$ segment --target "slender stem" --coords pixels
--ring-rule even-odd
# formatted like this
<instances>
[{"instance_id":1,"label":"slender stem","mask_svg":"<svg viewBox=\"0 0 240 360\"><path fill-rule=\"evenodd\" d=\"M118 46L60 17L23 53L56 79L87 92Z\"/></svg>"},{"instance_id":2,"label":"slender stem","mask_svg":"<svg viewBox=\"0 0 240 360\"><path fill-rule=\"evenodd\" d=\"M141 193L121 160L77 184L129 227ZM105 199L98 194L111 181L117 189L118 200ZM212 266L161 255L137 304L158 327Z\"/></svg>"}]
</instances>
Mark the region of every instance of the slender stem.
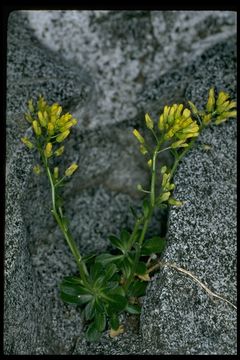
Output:
<instances>
[{"instance_id":1,"label":"slender stem","mask_svg":"<svg viewBox=\"0 0 240 360\"><path fill-rule=\"evenodd\" d=\"M158 150L158 154L169 149L172 149L171 145L170 147L167 147L159 151Z\"/></svg>"},{"instance_id":2,"label":"slender stem","mask_svg":"<svg viewBox=\"0 0 240 360\"><path fill-rule=\"evenodd\" d=\"M139 240L137 244L138 245L135 256L134 263L133 268L132 266L131 272L124 286L126 292L131 283L134 276L139 259L141 255L141 249L150 220L151 219L155 204L155 197L156 175L156 160L158 152L160 146L160 142L156 148L153 154L152 163L152 171L151 186L150 199L150 203L149 210L147 215L143 220L144 222L141 234ZM136 230L136 224L135 226L134 230L135 228Z\"/></svg>"},{"instance_id":3,"label":"slender stem","mask_svg":"<svg viewBox=\"0 0 240 360\"><path fill-rule=\"evenodd\" d=\"M196 140L197 139L193 139L189 144L188 147L187 147L182 151L180 155L176 154L175 156L175 160L171 170L170 173L169 181L172 178L176 170L179 163L186 154L193 146Z\"/></svg>"},{"instance_id":4,"label":"slender stem","mask_svg":"<svg viewBox=\"0 0 240 360\"><path fill-rule=\"evenodd\" d=\"M46 170L47 174L50 184L51 188L52 204L52 213L62 232L73 255L77 264L79 271L81 277L84 283L87 284L87 281L85 273L86 268L84 263L83 262L81 255L75 242L64 222L63 216L62 209L57 209L56 204L56 195L55 186L51 172L49 168L47 159L41 149L38 147L42 161Z\"/></svg>"},{"instance_id":5,"label":"slender stem","mask_svg":"<svg viewBox=\"0 0 240 360\"><path fill-rule=\"evenodd\" d=\"M157 148L154 152L152 162L152 171L151 188L150 198L151 202L151 207L154 207L155 201L155 190L156 174L156 160L158 152L158 146Z\"/></svg>"}]
</instances>

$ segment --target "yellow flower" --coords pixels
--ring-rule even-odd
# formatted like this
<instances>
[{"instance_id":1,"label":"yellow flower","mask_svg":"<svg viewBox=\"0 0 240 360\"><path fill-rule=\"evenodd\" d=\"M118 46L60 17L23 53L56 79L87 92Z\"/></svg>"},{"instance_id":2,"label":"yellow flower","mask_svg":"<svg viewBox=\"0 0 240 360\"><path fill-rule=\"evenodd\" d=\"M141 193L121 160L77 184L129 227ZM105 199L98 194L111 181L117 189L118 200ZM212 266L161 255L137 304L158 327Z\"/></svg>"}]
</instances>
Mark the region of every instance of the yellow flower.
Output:
<instances>
[{"instance_id":1,"label":"yellow flower","mask_svg":"<svg viewBox=\"0 0 240 360\"><path fill-rule=\"evenodd\" d=\"M214 92L214 88L212 88L209 90L209 94L208 101L206 107L206 109L209 113L214 111L215 99Z\"/></svg>"},{"instance_id":2,"label":"yellow flower","mask_svg":"<svg viewBox=\"0 0 240 360\"><path fill-rule=\"evenodd\" d=\"M34 112L33 100L31 98L28 102L28 108L31 113L35 113Z\"/></svg>"},{"instance_id":3,"label":"yellow flower","mask_svg":"<svg viewBox=\"0 0 240 360\"><path fill-rule=\"evenodd\" d=\"M52 136L54 133L54 125L50 122L49 121L47 128L48 135Z\"/></svg>"},{"instance_id":4,"label":"yellow flower","mask_svg":"<svg viewBox=\"0 0 240 360\"><path fill-rule=\"evenodd\" d=\"M175 142L174 141L171 145L171 148L186 147L189 145L186 143L185 144L185 140L180 140Z\"/></svg>"},{"instance_id":5,"label":"yellow flower","mask_svg":"<svg viewBox=\"0 0 240 360\"><path fill-rule=\"evenodd\" d=\"M171 194L170 192L165 192L159 197L159 201L160 203L168 200Z\"/></svg>"},{"instance_id":6,"label":"yellow flower","mask_svg":"<svg viewBox=\"0 0 240 360\"><path fill-rule=\"evenodd\" d=\"M183 202L180 201L173 198L169 198L168 200L168 204L170 205L179 206L183 205Z\"/></svg>"},{"instance_id":7,"label":"yellow flower","mask_svg":"<svg viewBox=\"0 0 240 360\"><path fill-rule=\"evenodd\" d=\"M67 113L63 115L57 120L57 124L59 127L64 126L65 123L69 121L72 117L72 115L68 113Z\"/></svg>"},{"instance_id":8,"label":"yellow flower","mask_svg":"<svg viewBox=\"0 0 240 360\"><path fill-rule=\"evenodd\" d=\"M138 131L139 130L135 129L133 131L133 135L137 138L140 143L143 144L145 143L145 140L144 139Z\"/></svg>"},{"instance_id":9,"label":"yellow flower","mask_svg":"<svg viewBox=\"0 0 240 360\"><path fill-rule=\"evenodd\" d=\"M150 117L148 113L145 115L145 120L147 128L152 129L153 129L154 125L153 121Z\"/></svg>"},{"instance_id":10,"label":"yellow flower","mask_svg":"<svg viewBox=\"0 0 240 360\"><path fill-rule=\"evenodd\" d=\"M215 124L218 125L223 122L224 122L230 118L231 117L236 117L237 113L237 111L232 111L230 112L224 112L219 116L216 118Z\"/></svg>"},{"instance_id":11,"label":"yellow flower","mask_svg":"<svg viewBox=\"0 0 240 360\"><path fill-rule=\"evenodd\" d=\"M38 165L37 165L33 167L33 172L37 175L39 175L41 172L41 167Z\"/></svg>"},{"instance_id":12,"label":"yellow flower","mask_svg":"<svg viewBox=\"0 0 240 360\"><path fill-rule=\"evenodd\" d=\"M22 137L21 140L23 143L24 144L30 149L34 148L34 146L27 137Z\"/></svg>"},{"instance_id":13,"label":"yellow flower","mask_svg":"<svg viewBox=\"0 0 240 360\"><path fill-rule=\"evenodd\" d=\"M41 111L45 111L47 108L47 104L43 97L41 96L40 95L37 105L38 103L38 109Z\"/></svg>"},{"instance_id":14,"label":"yellow flower","mask_svg":"<svg viewBox=\"0 0 240 360\"><path fill-rule=\"evenodd\" d=\"M62 146L53 153L57 156L61 156L63 154L64 150L64 146Z\"/></svg>"},{"instance_id":15,"label":"yellow flower","mask_svg":"<svg viewBox=\"0 0 240 360\"><path fill-rule=\"evenodd\" d=\"M40 127L38 122L35 120L34 120L32 124L34 132L35 132L36 136L40 136L41 134L41 127Z\"/></svg>"},{"instance_id":16,"label":"yellow flower","mask_svg":"<svg viewBox=\"0 0 240 360\"><path fill-rule=\"evenodd\" d=\"M158 127L160 131L163 131L164 129L164 114L161 114L159 118Z\"/></svg>"},{"instance_id":17,"label":"yellow flower","mask_svg":"<svg viewBox=\"0 0 240 360\"><path fill-rule=\"evenodd\" d=\"M58 179L59 175L59 168L58 167L54 167L54 170L53 175L55 179Z\"/></svg>"},{"instance_id":18,"label":"yellow flower","mask_svg":"<svg viewBox=\"0 0 240 360\"><path fill-rule=\"evenodd\" d=\"M47 122L42 112L40 111L38 111L38 118L40 123L42 127L46 127L47 126Z\"/></svg>"},{"instance_id":19,"label":"yellow flower","mask_svg":"<svg viewBox=\"0 0 240 360\"><path fill-rule=\"evenodd\" d=\"M69 132L71 131L67 130L66 131L62 133L56 137L56 141L60 143L60 142L64 141L66 137L71 133Z\"/></svg>"},{"instance_id":20,"label":"yellow flower","mask_svg":"<svg viewBox=\"0 0 240 360\"><path fill-rule=\"evenodd\" d=\"M208 124L209 124L212 118L212 114L206 114L208 115L204 115L203 118L203 124L207 125Z\"/></svg>"},{"instance_id":21,"label":"yellow flower","mask_svg":"<svg viewBox=\"0 0 240 360\"><path fill-rule=\"evenodd\" d=\"M140 145L140 152L144 155L148 153L148 152L145 146L144 145Z\"/></svg>"},{"instance_id":22,"label":"yellow flower","mask_svg":"<svg viewBox=\"0 0 240 360\"><path fill-rule=\"evenodd\" d=\"M152 159L148 160L148 165L151 169L152 165Z\"/></svg>"},{"instance_id":23,"label":"yellow flower","mask_svg":"<svg viewBox=\"0 0 240 360\"><path fill-rule=\"evenodd\" d=\"M47 158L51 157L52 153L52 143L48 143L45 148L44 153L44 154L46 157Z\"/></svg>"},{"instance_id":24,"label":"yellow flower","mask_svg":"<svg viewBox=\"0 0 240 360\"><path fill-rule=\"evenodd\" d=\"M198 111L195 105L190 101L188 101L188 103L194 115L197 115L198 113Z\"/></svg>"},{"instance_id":25,"label":"yellow flower","mask_svg":"<svg viewBox=\"0 0 240 360\"><path fill-rule=\"evenodd\" d=\"M30 123L34 122L33 121L33 120L32 116L28 113L23 114L25 115L25 119Z\"/></svg>"},{"instance_id":26,"label":"yellow flower","mask_svg":"<svg viewBox=\"0 0 240 360\"><path fill-rule=\"evenodd\" d=\"M217 107L220 107L218 106L222 104L229 98L229 94L225 92L221 91L220 91L218 95L218 97L216 103Z\"/></svg>"},{"instance_id":27,"label":"yellow flower","mask_svg":"<svg viewBox=\"0 0 240 360\"><path fill-rule=\"evenodd\" d=\"M161 174L164 174L167 170L167 166L162 166L161 169Z\"/></svg>"},{"instance_id":28,"label":"yellow flower","mask_svg":"<svg viewBox=\"0 0 240 360\"><path fill-rule=\"evenodd\" d=\"M59 129L61 131L59 132L64 132L70 128L71 127L77 124L77 120L75 119L70 120L72 121L67 122L64 126Z\"/></svg>"},{"instance_id":29,"label":"yellow flower","mask_svg":"<svg viewBox=\"0 0 240 360\"><path fill-rule=\"evenodd\" d=\"M76 170L78 167L79 166L75 163L74 163L65 171L65 175L68 177L72 175Z\"/></svg>"}]
</instances>

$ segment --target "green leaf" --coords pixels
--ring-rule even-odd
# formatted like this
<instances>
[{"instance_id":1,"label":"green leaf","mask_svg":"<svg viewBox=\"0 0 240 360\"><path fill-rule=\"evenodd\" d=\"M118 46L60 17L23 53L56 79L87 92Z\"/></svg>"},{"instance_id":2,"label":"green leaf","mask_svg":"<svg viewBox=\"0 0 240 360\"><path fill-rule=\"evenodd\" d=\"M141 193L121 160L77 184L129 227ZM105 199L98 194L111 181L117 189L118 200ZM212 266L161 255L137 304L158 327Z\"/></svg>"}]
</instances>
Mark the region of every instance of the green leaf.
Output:
<instances>
[{"instance_id":1,"label":"green leaf","mask_svg":"<svg viewBox=\"0 0 240 360\"><path fill-rule=\"evenodd\" d=\"M119 319L117 315L118 314L112 314L109 320L110 325L113 330L117 330L118 329L120 324Z\"/></svg>"},{"instance_id":2,"label":"green leaf","mask_svg":"<svg viewBox=\"0 0 240 360\"><path fill-rule=\"evenodd\" d=\"M144 296L145 294L146 288L148 284L147 282L139 281L134 281L129 287L128 292L129 296L138 297Z\"/></svg>"},{"instance_id":3,"label":"green leaf","mask_svg":"<svg viewBox=\"0 0 240 360\"><path fill-rule=\"evenodd\" d=\"M121 232L120 236L121 242L123 245L123 249L128 250L129 250L130 244L131 246L130 239L130 233L125 229L124 228Z\"/></svg>"},{"instance_id":4,"label":"green leaf","mask_svg":"<svg viewBox=\"0 0 240 360\"><path fill-rule=\"evenodd\" d=\"M125 256L124 258L119 265L119 266L122 271L124 275L124 277L128 278L130 276L132 269L133 263L132 259L128 256Z\"/></svg>"},{"instance_id":5,"label":"green leaf","mask_svg":"<svg viewBox=\"0 0 240 360\"><path fill-rule=\"evenodd\" d=\"M95 302L93 299L92 301L88 303L85 307L83 311L84 316L86 320L92 320L95 315Z\"/></svg>"},{"instance_id":6,"label":"green leaf","mask_svg":"<svg viewBox=\"0 0 240 360\"><path fill-rule=\"evenodd\" d=\"M69 294L67 293L61 292L60 295L61 299L65 302L71 304L82 305L87 303L91 301L92 299L92 295L77 295L79 296Z\"/></svg>"},{"instance_id":7,"label":"green leaf","mask_svg":"<svg viewBox=\"0 0 240 360\"><path fill-rule=\"evenodd\" d=\"M95 342L99 340L101 336L101 332L99 332L95 323L96 322L92 322L88 327L87 331L86 332L86 336L87 340L91 342Z\"/></svg>"},{"instance_id":8,"label":"green leaf","mask_svg":"<svg viewBox=\"0 0 240 360\"><path fill-rule=\"evenodd\" d=\"M81 278L77 276L66 276L68 277L64 277L62 281L62 283L66 283L64 282L68 283L79 284L83 284Z\"/></svg>"},{"instance_id":9,"label":"green leaf","mask_svg":"<svg viewBox=\"0 0 240 360\"><path fill-rule=\"evenodd\" d=\"M99 332L101 332L105 329L106 325L106 317L104 313L102 313L96 312L95 318L94 322L96 327Z\"/></svg>"},{"instance_id":10,"label":"green leaf","mask_svg":"<svg viewBox=\"0 0 240 360\"><path fill-rule=\"evenodd\" d=\"M146 273L147 271L147 267L145 263L143 262L139 262L136 267L136 269L135 273L139 275L142 275Z\"/></svg>"},{"instance_id":11,"label":"green leaf","mask_svg":"<svg viewBox=\"0 0 240 360\"><path fill-rule=\"evenodd\" d=\"M143 213L145 218L147 218L147 217L149 213L149 201L146 199L144 199L143 204Z\"/></svg>"},{"instance_id":12,"label":"green leaf","mask_svg":"<svg viewBox=\"0 0 240 360\"><path fill-rule=\"evenodd\" d=\"M84 304L92 300L92 294L83 286L79 284L79 278L75 277L66 277L66 279L65 277L60 285L60 296L64 302L78 304Z\"/></svg>"},{"instance_id":13,"label":"green leaf","mask_svg":"<svg viewBox=\"0 0 240 360\"><path fill-rule=\"evenodd\" d=\"M140 314L141 312L141 307L139 305L133 304L128 304L125 310L131 314Z\"/></svg>"},{"instance_id":14,"label":"green leaf","mask_svg":"<svg viewBox=\"0 0 240 360\"><path fill-rule=\"evenodd\" d=\"M138 217L136 210L131 206L130 205L130 209L132 213L134 218L137 219Z\"/></svg>"},{"instance_id":15,"label":"green leaf","mask_svg":"<svg viewBox=\"0 0 240 360\"><path fill-rule=\"evenodd\" d=\"M150 255L153 253L159 253L163 251L166 245L166 240L167 239L156 236L154 237L145 241L141 250L141 255Z\"/></svg>"},{"instance_id":16,"label":"green leaf","mask_svg":"<svg viewBox=\"0 0 240 360\"><path fill-rule=\"evenodd\" d=\"M93 281L98 279L100 275L103 275L103 267L101 263L97 262L97 263L95 262L93 266L90 269L90 276Z\"/></svg>"},{"instance_id":17,"label":"green leaf","mask_svg":"<svg viewBox=\"0 0 240 360\"><path fill-rule=\"evenodd\" d=\"M107 265L106 270L105 268L104 280L106 281L110 280L117 271L117 267L116 264L112 264L114 263Z\"/></svg>"},{"instance_id":18,"label":"green leaf","mask_svg":"<svg viewBox=\"0 0 240 360\"><path fill-rule=\"evenodd\" d=\"M122 287L117 287L119 288L114 289L111 291L104 291L105 297L105 299L108 303L108 314L110 314L110 315L116 312L120 312L124 310L127 304L127 300L125 296L125 293Z\"/></svg>"},{"instance_id":19,"label":"green leaf","mask_svg":"<svg viewBox=\"0 0 240 360\"><path fill-rule=\"evenodd\" d=\"M115 247L121 250L123 249L123 245L120 239L118 238L114 235L110 235L109 238L109 239L112 244Z\"/></svg>"},{"instance_id":20,"label":"green leaf","mask_svg":"<svg viewBox=\"0 0 240 360\"><path fill-rule=\"evenodd\" d=\"M123 259L124 255L120 254L121 255L113 255L108 253L104 253L96 257L95 261L96 263L98 262L104 265L111 263L117 263Z\"/></svg>"}]
</instances>

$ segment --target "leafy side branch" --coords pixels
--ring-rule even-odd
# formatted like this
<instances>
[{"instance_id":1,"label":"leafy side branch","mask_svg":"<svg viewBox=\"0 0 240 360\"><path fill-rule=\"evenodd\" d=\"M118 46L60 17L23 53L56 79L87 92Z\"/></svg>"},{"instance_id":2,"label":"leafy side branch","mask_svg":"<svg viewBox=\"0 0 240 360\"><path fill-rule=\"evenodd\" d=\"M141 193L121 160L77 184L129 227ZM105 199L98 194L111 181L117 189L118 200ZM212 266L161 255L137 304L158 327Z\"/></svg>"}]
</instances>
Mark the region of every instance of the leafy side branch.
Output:
<instances>
[{"instance_id":1,"label":"leafy side branch","mask_svg":"<svg viewBox=\"0 0 240 360\"><path fill-rule=\"evenodd\" d=\"M209 92L206 107L202 110L198 110L190 100L187 108L182 104L174 104L170 106L165 106L156 125L149 114L145 114L145 123L152 136L155 143L153 148L148 144L138 130L134 128L133 133L139 144L139 150L146 158L146 162L151 174L150 189L144 189L139 183L137 189L145 194L142 206L142 211L138 213L132 209L136 221L132 231L124 229L120 232L120 236L110 235L109 239L114 250L114 253L103 253L99 255L82 256L71 233L68 220L64 214L61 190L79 166L75 163L71 164L60 176L60 169L54 165L56 158L62 156L64 152L64 142L69 136L73 126L78 122L69 113L63 114L61 105L55 103L49 106L41 95L35 104L31 99L28 103L28 111L24 116L32 128L32 138L22 137L22 141L29 150L36 150L39 155L40 164L34 165L33 170L37 175L44 171L48 178L51 190L52 204L51 212L63 235L75 260L78 271L77 275L64 277L60 285L60 296L65 303L77 306L82 312L87 326L86 335L88 340L97 341L106 327L110 327L110 336L116 336L125 330L120 323L120 313L140 314L141 310L139 298L144 295L151 273L163 263L153 260L163 252L167 240L158 236L148 237L148 229L156 208L165 209L171 206L181 206L182 202L172 197L175 185L172 181L177 167L186 154L194 145L197 138L204 129L211 124L218 125L236 116L236 102L232 101L227 93L222 91L216 95L213 87ZM162 176L158 176L158 154L168 150L172 153L174 164L170 167L163 165L159 169ZM216 295L210 290L188 271L175 266L177 270L190 276L202 286L210 295L223 299L220 295Z\"/></svg>"}]
</instances>

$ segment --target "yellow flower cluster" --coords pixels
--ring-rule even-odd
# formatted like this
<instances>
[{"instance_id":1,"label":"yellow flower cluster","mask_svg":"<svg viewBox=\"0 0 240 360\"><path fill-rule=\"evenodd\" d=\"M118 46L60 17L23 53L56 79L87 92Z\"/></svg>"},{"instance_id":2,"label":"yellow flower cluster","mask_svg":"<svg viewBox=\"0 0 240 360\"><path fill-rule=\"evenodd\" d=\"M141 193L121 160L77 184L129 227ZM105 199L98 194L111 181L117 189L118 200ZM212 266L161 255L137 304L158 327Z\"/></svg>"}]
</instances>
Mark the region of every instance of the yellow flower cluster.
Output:
<instances>
[{"instance_id":1,"label":"yellow flower cluster","mask_svg":"<svg viewBox=\"0 0 240 360\"><path fill-rule=\"evenodd\" d=\"M40 137L42 135L46 136L50 139L54 137L56 142L60 143L66 139L70 133L70 128L78 123L77 121L70 113L62 114L62 108L59 104L55 103L49 106L41 95L37 102L37 106L34 107L33 101L29 100L28 104L28 108L29 112L25 114L26 120L31 123L36 137Z\"/></svg>"},{"instance_id":2,"label":"yellow flower cluster","mask_svg":"<svg viewBox=\"0 0 240 360\"><path fill-rule=\"evenodd\" d=\"M161 133L164 133L164 140L168 141L169 140L174 140L171 144L171 148L186 147L189 145L186 142L188 138L198 137L199 133L199 127L196 121L192 120L190 110L186 108L184 110L183 104L175 104L171 106L165 106L163 112L160 116L158 124L158 127Z\"/></svg>"},{"instance_id":3,"label":"yellow flower cluster","mask_svg":"<svg viewBox=\"0 0 240 360\"><path fill-rule=\"evenodd\" d=\"M220 91L216 99L214 89L215 88L211 88L209 92L208 99L206 106L206 112L203 116L203 122L206 126L212 119L214 115L215 117L215 125L218 125L232 117L236 117L237 113L235 109L237 105L235 101L231 101L230 99L230 95L224 91Z\"/></svg>"},{"instance_id":4,"label":"yellow flower cluster","mask_svg":"<svg viewBox=\"0 0 240 360\"><path fill-rule=\"evenodd\" d=\"M162 180L161 189L161 193L158 199L157 200L157 204L159 205L164 202L168 202L169 205L173 205L178 206L182 205L182 202L171 197L171 192L175 187L174 183L170 183L170 177L171 175L166 166L164 166L161 168Z\"/></svg>"},{"instance_id":5,"label":"yellow flower cluster","mask_svg":"<svg viewBox=\"0 0 240 360\"><path fill-rule=\"evenodd\" d=\"M28 100L28 111L25 115L26 120L31 123L34 135L35 135L36 141L32 143L27 137L22 137L21 140L29 149L37 148L41 147L41 151L46 160L50 158L54 155L57 156L61 156L64 151L64 145L54 150L54 144L63 142L69 136L71 127L77 124L77 121L70 113L62 114L62 108L59 104L55 103L50 106L47 103L41 95L35 105L32 100ZM78 165L74 163L65 172L65 176L70 177L77 169ZM57 180L59 176L59 171L58 167L55 167L53 173L53 178ZM35 174L40 174L41 170L40 166L36 165L33 169Z\"/></svg>"}]
</instances>

